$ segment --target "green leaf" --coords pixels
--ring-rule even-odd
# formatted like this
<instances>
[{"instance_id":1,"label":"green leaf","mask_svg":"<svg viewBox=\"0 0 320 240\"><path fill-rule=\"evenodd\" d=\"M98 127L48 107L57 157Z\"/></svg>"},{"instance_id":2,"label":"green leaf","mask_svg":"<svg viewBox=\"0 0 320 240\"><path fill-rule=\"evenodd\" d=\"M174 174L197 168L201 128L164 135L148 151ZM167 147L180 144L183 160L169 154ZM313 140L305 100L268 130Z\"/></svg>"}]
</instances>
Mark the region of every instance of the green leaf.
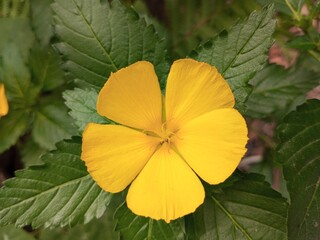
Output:
<instances>
[{"instance_id":1,"label":"green leaf","mask_svg":"<svg viewBox=\"0 0 320 240\"><path fill-rule=\"evenodd\" d=\"M317 239L320 235L320 214L319 210L320 194L320 180L319 176L320 168L320 100L310 100L301 106L295 111L286 116L282 124L278 126L277 133L279 135L280 143L277 149L276 159L283 165L284 176L287 182L287 186L291 201L289 208L288 219L288 237L290 240L313 239Z\"/></svg>"},{"instance_id":2,"label":"green leaf","mask_svg":"<svg viewBox=\"0 0 320 240\"><path fill-rule=\"evenodd\" d=\"M255 76L250 82L253 86L253 90L247 101L247 115L254 118L259 118L275 116L279 119L305 101L306 93L320 83L319 78L319 74L308 70L300 66L286 70L279 66L275 65L269 65Z\"/></svg>"},{"instance_id":3,"label":"green leaf","mask_svg":"<svg viewBox=\"0 0 320 240\"><path fill-rule=\"evenodd\" d=\"M30 167L22 170L16 171L16 177L8 180L4 182L4 187L0 189L0 224L1 226L13 223L19 227L31 224L34 228L44 227L73 226L79 223L86 223L95 218L101 217L106 210L106 206L110 201L112 195L102 190L92 179L88 173L84 164L80 159L81 147L81 139L76 138L71 141L60 142L57 146L57 150L43 156L44 165Z\"/></svg>"},{"instance_id":4,"label":"green leaf","mask_svg":"<svg viewBox=\"0 0 320 240\"><path fill-rule=\"evenodd\" d=\"M38 165L43 164L43 163L40 158L42 155L46 153L46 149L40 147L37 143L36 144L32 138L31 139L27 139L29 140L21 146L21 150L20 152L21 156L21 160L23 163L25 167L33 165Z\"/></svg>"},{"instance_id":5,"label":"green leaf","mask_svg":"<svg viewBox=\"0 0 320 240\"><path fill-rule=\"evenodd\" d=\"M36 44L31 51L31 55L29 60L30 64L34 77L34 79L39 86L45 91L49 91L63 84L64 80L64 73L60 66L61 60L58 54L50 47L41 48Z\"/></svg>"},{"instance_id":6,"label":"green leaf","mask_svg":"<svg viewBox=\"0 0 320 240\"><path fill-rule=\"evenodd\" d=\"M286 47L290 48L294 48L306 51L309 50L314 49L316 46L316 42L313 42L308 36L304 35L302 36L297 36L289 41L286 45Z\"/></svg>"},{"instance_id":7,"label":"green leaf","mask_svg":"<svg viewBox=\"0 0 320 240\"><path fill-rule=\"evenodd\" d=\"M132 240L159 239L174 240L185 239L184 229L184 225L181 219L173 221L168 224L162 220L158 221L148 218L138 216L132 213L127 207L124 202L117 210L114 217L118 220L116 227L116 231L120 231L121 239L126 240Z\"/></svg>"},{"instance_id":8,"label":"green leaf","mask_svg":"<svg viewBox=\"0 0 320 240\"><path fill-rule=\"evenodd\" d=\"M0 240L35 240L35 238L29 233L28 233L22 229L15 228L14 226L10 225L8 226L7 226L0 228Z\"/></svg>"},{"instance_id":9,"label":"green leaf","mask_svg":"<svg viewBox=\"0 0 320 240\"><path fill-rule=\"evenodd\" d=\"M6 34L0 34L0 53L1 53L7 48L7 44L10 43L15 44L13 45L19 46L19 50L25 62L28 58L29 54L29 52L33 44L34 38L34 36L29 22L28 19L22 18L1 18L0 16L0 26L1 32Z\"/></svg>"},{"instance_id":10,"label":"green leaf","mask_svg":"<svg viewBox=\"0 0 320 240\"><path fill-rule=\"evenodd\" d=\"M53 15L52 10L50 6L52 2L52 0L32 0L31 2L32 22L31 22L35 32L36 36L39 40L42 46L46 46L50 43L50 39L51 39L54 33L53 32Z\"/></svg>"},{"instance_id":11,"label":"green leaf","mask_svg":"<svg viewBox=\"0 0 320 240\"><path fill-rule=\"evenodd\" d=\"M13 145L16 143L20 136L24 134L26 131L28 127L29 121L29 114L26 112L19 110L13 110L11 108L7 116L0 118L0 134L1 138L0 145L0 153L1 153L8 149Z\"/></svg>"},{"instance_id":12,"label":"green leaf","mask_svg":"<svg viewBox=\"0 0 320 240\"><path fill-rule=\"evenodd\" d=\"M44 104L38 108L35 114L34 125L32 131L32 136L35 142L44 148L49 149L53 149L56 143L64 139L69 138L73 135L76 135L76 131L69 116L65 107L62 103L56 102L53 104Z\"/></svg>"},{"instance_id":13,"label":"green leaf","mask_svg":"<svg viewBox=\"0 0 320 240\"><path fill-rule=\"evenodd\" d=\"M39 238L41 240L81 240L119 240L119 234L114 231L114 225L111 214L106 214L98 219L94 219L89 223L85 224L79 224L73 228L69 228L45 229L41 230Z\"/></svg>"},{"instance_id":14,"label":"green leaf","mask_svg":"<svg viewBox=\"0 0 320 240\"><path fill-rule=\"evenodd\" d=\"M168 66L165 61L166 53L165 41L159 39L152 25L146 25L145 20L138 15L135 11L124 6L117 0L112 1L111 6L108 1L90 0L74 0L70 1L56 0L52 7L54 11L56 22L55 29L61 42L56 45L57 49L65 56L66 60L64 66L67 71L71 74L71 78L80 81L88 83L91 87L95 87L99 88L103 86L111 72L114 72L135 62L141 60L146 60L152 62L158 75L161 80L165 78L168 71Z\"/></svg>"},{"instance_id":15,"label":"green leaf","mask_svg":"<svg viewBox=\"0 0 320 240\"><path fill-rule=\"evenodd\" d=\"M19 51L18 47L12 43L11 44L7 44L5 49L0 53L0 76L3 80L6 90L6 94L10 104L10 109L18 109L29 110L30 106L34 103L40 89L33 86L30 79L30 74L29 70L26 66L22 56Z\"/></svg>"},{"instance_id":16,"label":"green leaf","mask_svg":"<svg viewBox=\"0 0 320 240\"><path fill-rule=\"evenodd\" d=\"M246 239L248 240L265 239L282 240L286 239L286 229L287 203L278 192L274 191L264 179L263 175L253 174L245 174L231 185L227 184L223 187L215 186L211 186L211 191L206 197L204 204L199 207L195 213L186 218L186 227L187 233L191 240L196 239L208 239L213 240L217 239L230 240Z\"/></svg>"},{"instance_id":17,"label":"green leaf","mask_svg":"<svg viewBox=\"0 0 320 240\"><path fill-rule=\"evenodd\" d=\"M63 97L66 101L65 103L67 107L72 110L69 113L74 120L80 131L83 131L87 123L91 122L98 123L104 123L106 124L111 122L109 120L99 115L96 110L96 105L98 94L94 89L90 90L84 90L77 88L73 90L68 90L63 93Z\"/></svg>"},{"instance_id":18,"label":"green leaf","mask_svg":"<svg viewBox=\"0 0 320 240\"><path fill-rule=\"evenodd\" d=\"M260 12L253 12L248 19L233 26L228 32L224 31L216 38L200 47L197 51L192 54L192 57L200 61L206 62L216 67L228 82L236 98L237 108L243 111L245 110L244 104L252 88L248 84L248 82L254 75L258 71L262 69L268 57L267 52L272 42L272 36L275 26L275 21L272 20L273 14L273 7L269 6Z\"/></svg>"}]
</instances>

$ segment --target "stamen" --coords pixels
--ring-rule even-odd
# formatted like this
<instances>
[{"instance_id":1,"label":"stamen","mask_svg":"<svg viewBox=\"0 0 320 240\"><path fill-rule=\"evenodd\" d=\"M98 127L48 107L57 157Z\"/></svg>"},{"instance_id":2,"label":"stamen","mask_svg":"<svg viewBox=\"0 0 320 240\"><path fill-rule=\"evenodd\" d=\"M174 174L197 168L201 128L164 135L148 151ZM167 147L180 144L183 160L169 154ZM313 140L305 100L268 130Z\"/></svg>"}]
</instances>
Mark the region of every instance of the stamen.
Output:
<instances>
[{"instance_id":1,"label":"stamen","mask_svg":"<svg viewBox=\"0 0 320 240\"><path fill-rule=\"evenodd\" d=\"M166 131L167 123L168 122L164 122L161 127L161 129L164 133Z\"/></svg>"},{"instance_id":2,"label":"stamen","mask_svg":"<svg viewBox=\"0 0 320 240\"><path fill-rule=\"evenodd\" d=\"M148 136L159 138L161 138L161 136L160 136L156 133L151 131L145 130L141 131Z\"/></svg>"}]
</instances>

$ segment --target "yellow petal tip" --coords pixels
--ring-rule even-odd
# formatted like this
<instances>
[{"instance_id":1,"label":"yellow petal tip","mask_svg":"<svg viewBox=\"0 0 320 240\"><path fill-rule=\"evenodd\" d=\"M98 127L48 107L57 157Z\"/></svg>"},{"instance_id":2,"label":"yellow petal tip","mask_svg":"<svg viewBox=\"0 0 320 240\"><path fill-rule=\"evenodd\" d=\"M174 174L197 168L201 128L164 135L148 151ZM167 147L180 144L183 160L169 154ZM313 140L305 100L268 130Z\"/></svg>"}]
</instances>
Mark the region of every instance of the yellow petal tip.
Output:
<instances>
[{"instance_id":1,"label":"yellow petal tip","mask_svg":"<svg viewBox=\"0 0 320 240\"><path fill-rule=\"evenodd\" d=\"M7 115L9 110L9 107L7 99L5 93L5 89L4 84L0 84L0 117L3 116Z\"/></svg>"}]
</instances>

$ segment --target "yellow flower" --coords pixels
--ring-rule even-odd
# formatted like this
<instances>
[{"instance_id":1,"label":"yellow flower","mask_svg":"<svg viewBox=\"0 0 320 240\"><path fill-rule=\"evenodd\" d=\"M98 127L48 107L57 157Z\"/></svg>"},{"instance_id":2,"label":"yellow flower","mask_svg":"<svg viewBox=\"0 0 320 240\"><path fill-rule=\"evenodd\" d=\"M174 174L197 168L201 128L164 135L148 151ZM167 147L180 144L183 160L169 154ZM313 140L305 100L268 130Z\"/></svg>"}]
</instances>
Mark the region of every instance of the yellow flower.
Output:
<instances>
[{"instance_id":1,"label":"yellow flower","mask_svg":"<svg viewBox=\"0 0 320 240\"><path fill-rule=\"evenodd\" d=\"M174 61L167 80L166 97L162 96L157 78L152 64L145 61L135 63L112 74L98 95L97 110L100 115L104 116L122 125L105 125L89 123L83 134L82 157L90 174L100 187L105 190L113 193L122 191L131 183L127 196L127 205L135 214L169 222L192 212L204 201L205 193L199 177L210 184L217 184L222 182L232 174L246 150L245 146L247 141L247 129L245 121L238 111L234 109L234 97L227 83L218 72L215 67L189 59Z\"/></svg>"},{"instance_id":2,"label":"yellow flower","mask_svg":"<svg viewBox=\"0 0 320 240\"><path fill-rule=\"evenodd\" d=\"M9 109L8 104L8 103L5 93L5 89L4 84L0 83L0 117L3 116L7 115Z\"/></svg>"}]
</instances>

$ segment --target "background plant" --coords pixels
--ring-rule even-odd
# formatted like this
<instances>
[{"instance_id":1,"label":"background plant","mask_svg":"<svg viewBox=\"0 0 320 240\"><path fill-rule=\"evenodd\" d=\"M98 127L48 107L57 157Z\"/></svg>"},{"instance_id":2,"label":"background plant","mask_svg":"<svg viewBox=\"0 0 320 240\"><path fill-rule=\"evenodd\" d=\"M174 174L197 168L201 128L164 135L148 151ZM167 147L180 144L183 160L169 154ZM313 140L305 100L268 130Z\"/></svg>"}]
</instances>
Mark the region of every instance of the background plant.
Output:
<instances>
[{"instance_id":1,"label":"background plant","mask_svg":"<svg viewBox=\"0 0 320 240\"><path fill-rule=\"evenodd\" d=\"M2 178L10 177L17 168L24 168L15 172L15 178L8 179L0 191L0 236L6 239L52 239L56 238L75 239L148 239L316 239L319 235L319 172L320 100L307 100L307 93L319 84L320 67L319 19L320 1L282 0L211 1L207 0L195 1L170 0L166 1L136 1L76 0L26 0L0 0L0 80L5 84L10 107L9 115L0 119L0 165ZM97 114L95 107L97 95L110 73L142 59L154 63L163 90L170 63L175 59L186 56L215 65L230 85L236 98L238 110L247 117L252 136L243 164L260 161L245 173L237 171L224 183L214 186L206 185L206 201L196 212L169 224L136 216L129 211L124 202L124 194L112 194L102 191L89 176L83 163L80 159L81 143L81 134L87 122L110 123L108 119ZM280 56L282 66L268 63L268 51L274 40ZM263 131L262 127L269 124L274 128L270 131ZM269 61L277 61L271 51ZM256 154L257 146L262 150ZM24 167L42 163L38 166Z\"/></svg>"}]
</instances>

